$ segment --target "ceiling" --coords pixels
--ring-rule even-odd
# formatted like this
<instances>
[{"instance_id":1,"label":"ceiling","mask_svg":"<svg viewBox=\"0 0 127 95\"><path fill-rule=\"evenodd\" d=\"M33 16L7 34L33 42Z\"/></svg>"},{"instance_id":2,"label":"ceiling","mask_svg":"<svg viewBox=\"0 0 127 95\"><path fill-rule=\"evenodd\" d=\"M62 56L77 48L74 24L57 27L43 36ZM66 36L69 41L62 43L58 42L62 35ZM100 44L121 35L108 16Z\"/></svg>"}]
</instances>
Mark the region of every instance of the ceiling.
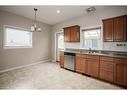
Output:
<instances>
[{"instance_id":1,"label":"ceiling","mask_svg":"<svg viewBox=\"0 0 127 95\"><path fill-rule=\"evenodd\" d=\"M32 19L34 19L34 13L33 8L37 8L38 9L37 16L37 20L41 22L43 22L47 24L52 25L68 20L74 18L79 17L79 16L87 14L86 11L87 8L91 6L1 6L0 9L19 15ZM105 10L103 9L107 7L102 6L95 6L95 7L97 11L100 10ZM57 12L55 11L60 10L60 12L58 15Z\"/></svg>"}]
</instances>

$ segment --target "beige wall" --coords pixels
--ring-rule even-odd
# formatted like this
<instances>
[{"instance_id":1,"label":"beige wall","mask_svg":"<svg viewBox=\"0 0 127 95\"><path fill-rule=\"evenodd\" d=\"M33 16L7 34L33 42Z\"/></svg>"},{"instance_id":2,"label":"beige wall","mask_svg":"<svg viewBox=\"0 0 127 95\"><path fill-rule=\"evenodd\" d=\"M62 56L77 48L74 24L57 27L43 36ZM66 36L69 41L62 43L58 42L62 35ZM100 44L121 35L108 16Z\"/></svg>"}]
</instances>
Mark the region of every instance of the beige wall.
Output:
<instances>
[{"instance_id":1,"label":"beige wall","mask_svg":"<svg viewBox=\"0 0 127 95\"><path fill-rule=\"evenodd\" d=\"M38 23L42 29L42 32L36 33L38 32L34 33L33 34L33 48L27 48L11 49L4 49L3 46L3 25L9 25L19 27L26 29L30 29L30 27L33 23L33 21L24 17L15 15L16 14L7 13L9 12L0 11L0 70L3 70L8 69L14 67L25 65L26 65L36 62L45 60L50 59L51 52L50 47L51 42L50 40L51 36L50 34L51 26L48 25L43 23Z\"/></svg>"},{"instance_id":2,"label":"beige wall","mask_svg":"<svg viewBox=\"0 0 127 95\"><path fill-rule=\"evenodd\" d=\"M74 25L80 25L82 29L83 28L94 27L98 26L102 26L102 19L108 18L121 15L126 14L127 14L127 7L118 7L112 8L114 7L109 7L102 11L97 11L97 12L93 14L89 14L85 15L85 13L83 16L69 20L70 21L67 21L57 24L52 27L52 60L55 60L55 45L54 47L55 43L55 32L59 32L63 27ZM125 43L126 45L126 47L116 47L116 43L103 43L102 48L102 49L109 50L119 50L117 51L121 50L119 51L123 50L121 51L127 51L127 43ZM76 48L80 48L81 44L80 46L80 43L74 43L70 44L67 44L66 47L68 46L69 47Z\"/></svg>"}]
</instances>

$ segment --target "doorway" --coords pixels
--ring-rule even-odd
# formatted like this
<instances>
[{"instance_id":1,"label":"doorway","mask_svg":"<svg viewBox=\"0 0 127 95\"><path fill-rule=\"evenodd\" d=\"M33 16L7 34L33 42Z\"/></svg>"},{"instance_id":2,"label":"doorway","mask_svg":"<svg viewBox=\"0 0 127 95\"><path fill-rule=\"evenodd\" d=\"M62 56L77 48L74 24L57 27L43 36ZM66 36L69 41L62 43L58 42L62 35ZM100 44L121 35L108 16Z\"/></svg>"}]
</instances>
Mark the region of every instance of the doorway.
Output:
<instances>
[{"instance_id":1,"label":"doorway","mask_svg":"<svg viewBox=\"0 0 127 95\"><path fill-rule=\"evenodd\" d=\"M56 61L59 62L60 60L60 51L64 49L64 36L63 32L59 32L57 33L56 34Z\"/></svg>"}]
</instances>

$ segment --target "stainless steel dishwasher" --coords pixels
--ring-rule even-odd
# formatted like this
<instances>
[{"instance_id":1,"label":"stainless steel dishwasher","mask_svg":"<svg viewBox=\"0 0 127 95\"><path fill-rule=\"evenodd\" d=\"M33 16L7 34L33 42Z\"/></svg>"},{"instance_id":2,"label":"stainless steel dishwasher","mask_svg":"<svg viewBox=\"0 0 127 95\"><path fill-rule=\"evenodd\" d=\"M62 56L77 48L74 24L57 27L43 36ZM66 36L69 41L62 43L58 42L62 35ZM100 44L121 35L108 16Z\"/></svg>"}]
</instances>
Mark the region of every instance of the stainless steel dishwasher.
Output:
<instances>
[{"instance_id":1,"label":"stainless steel dishwasher","mask_svg":"<svg viewBox=\"0 0 127 95\"><path fill-rule=\"evenodd\" d=\"M64 68L74 71L75 69L75 53L65 52L64 53Z\"/></svg>"}]
</instances>

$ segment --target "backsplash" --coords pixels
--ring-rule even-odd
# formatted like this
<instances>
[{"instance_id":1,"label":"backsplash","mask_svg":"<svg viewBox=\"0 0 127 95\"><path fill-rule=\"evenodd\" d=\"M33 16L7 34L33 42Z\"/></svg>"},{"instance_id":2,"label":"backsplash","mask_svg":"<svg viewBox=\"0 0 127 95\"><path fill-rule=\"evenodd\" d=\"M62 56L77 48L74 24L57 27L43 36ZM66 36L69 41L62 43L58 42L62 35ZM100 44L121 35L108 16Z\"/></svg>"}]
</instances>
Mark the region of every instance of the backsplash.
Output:
<instances>
[{"instance_id":1,"label":"backsplash","mask_svg":"<svg viewBox=\"0 0 127 95\"><path fill-rule=\"evenodd\" d=\"M103 48L104 50L124 51L127 52L127 42L105 42L103 43ZM123 45L123 46L118 46L118 43L119 45ZM125 45L125 46L124 46Z\"/></svg>"}]
</instances>

